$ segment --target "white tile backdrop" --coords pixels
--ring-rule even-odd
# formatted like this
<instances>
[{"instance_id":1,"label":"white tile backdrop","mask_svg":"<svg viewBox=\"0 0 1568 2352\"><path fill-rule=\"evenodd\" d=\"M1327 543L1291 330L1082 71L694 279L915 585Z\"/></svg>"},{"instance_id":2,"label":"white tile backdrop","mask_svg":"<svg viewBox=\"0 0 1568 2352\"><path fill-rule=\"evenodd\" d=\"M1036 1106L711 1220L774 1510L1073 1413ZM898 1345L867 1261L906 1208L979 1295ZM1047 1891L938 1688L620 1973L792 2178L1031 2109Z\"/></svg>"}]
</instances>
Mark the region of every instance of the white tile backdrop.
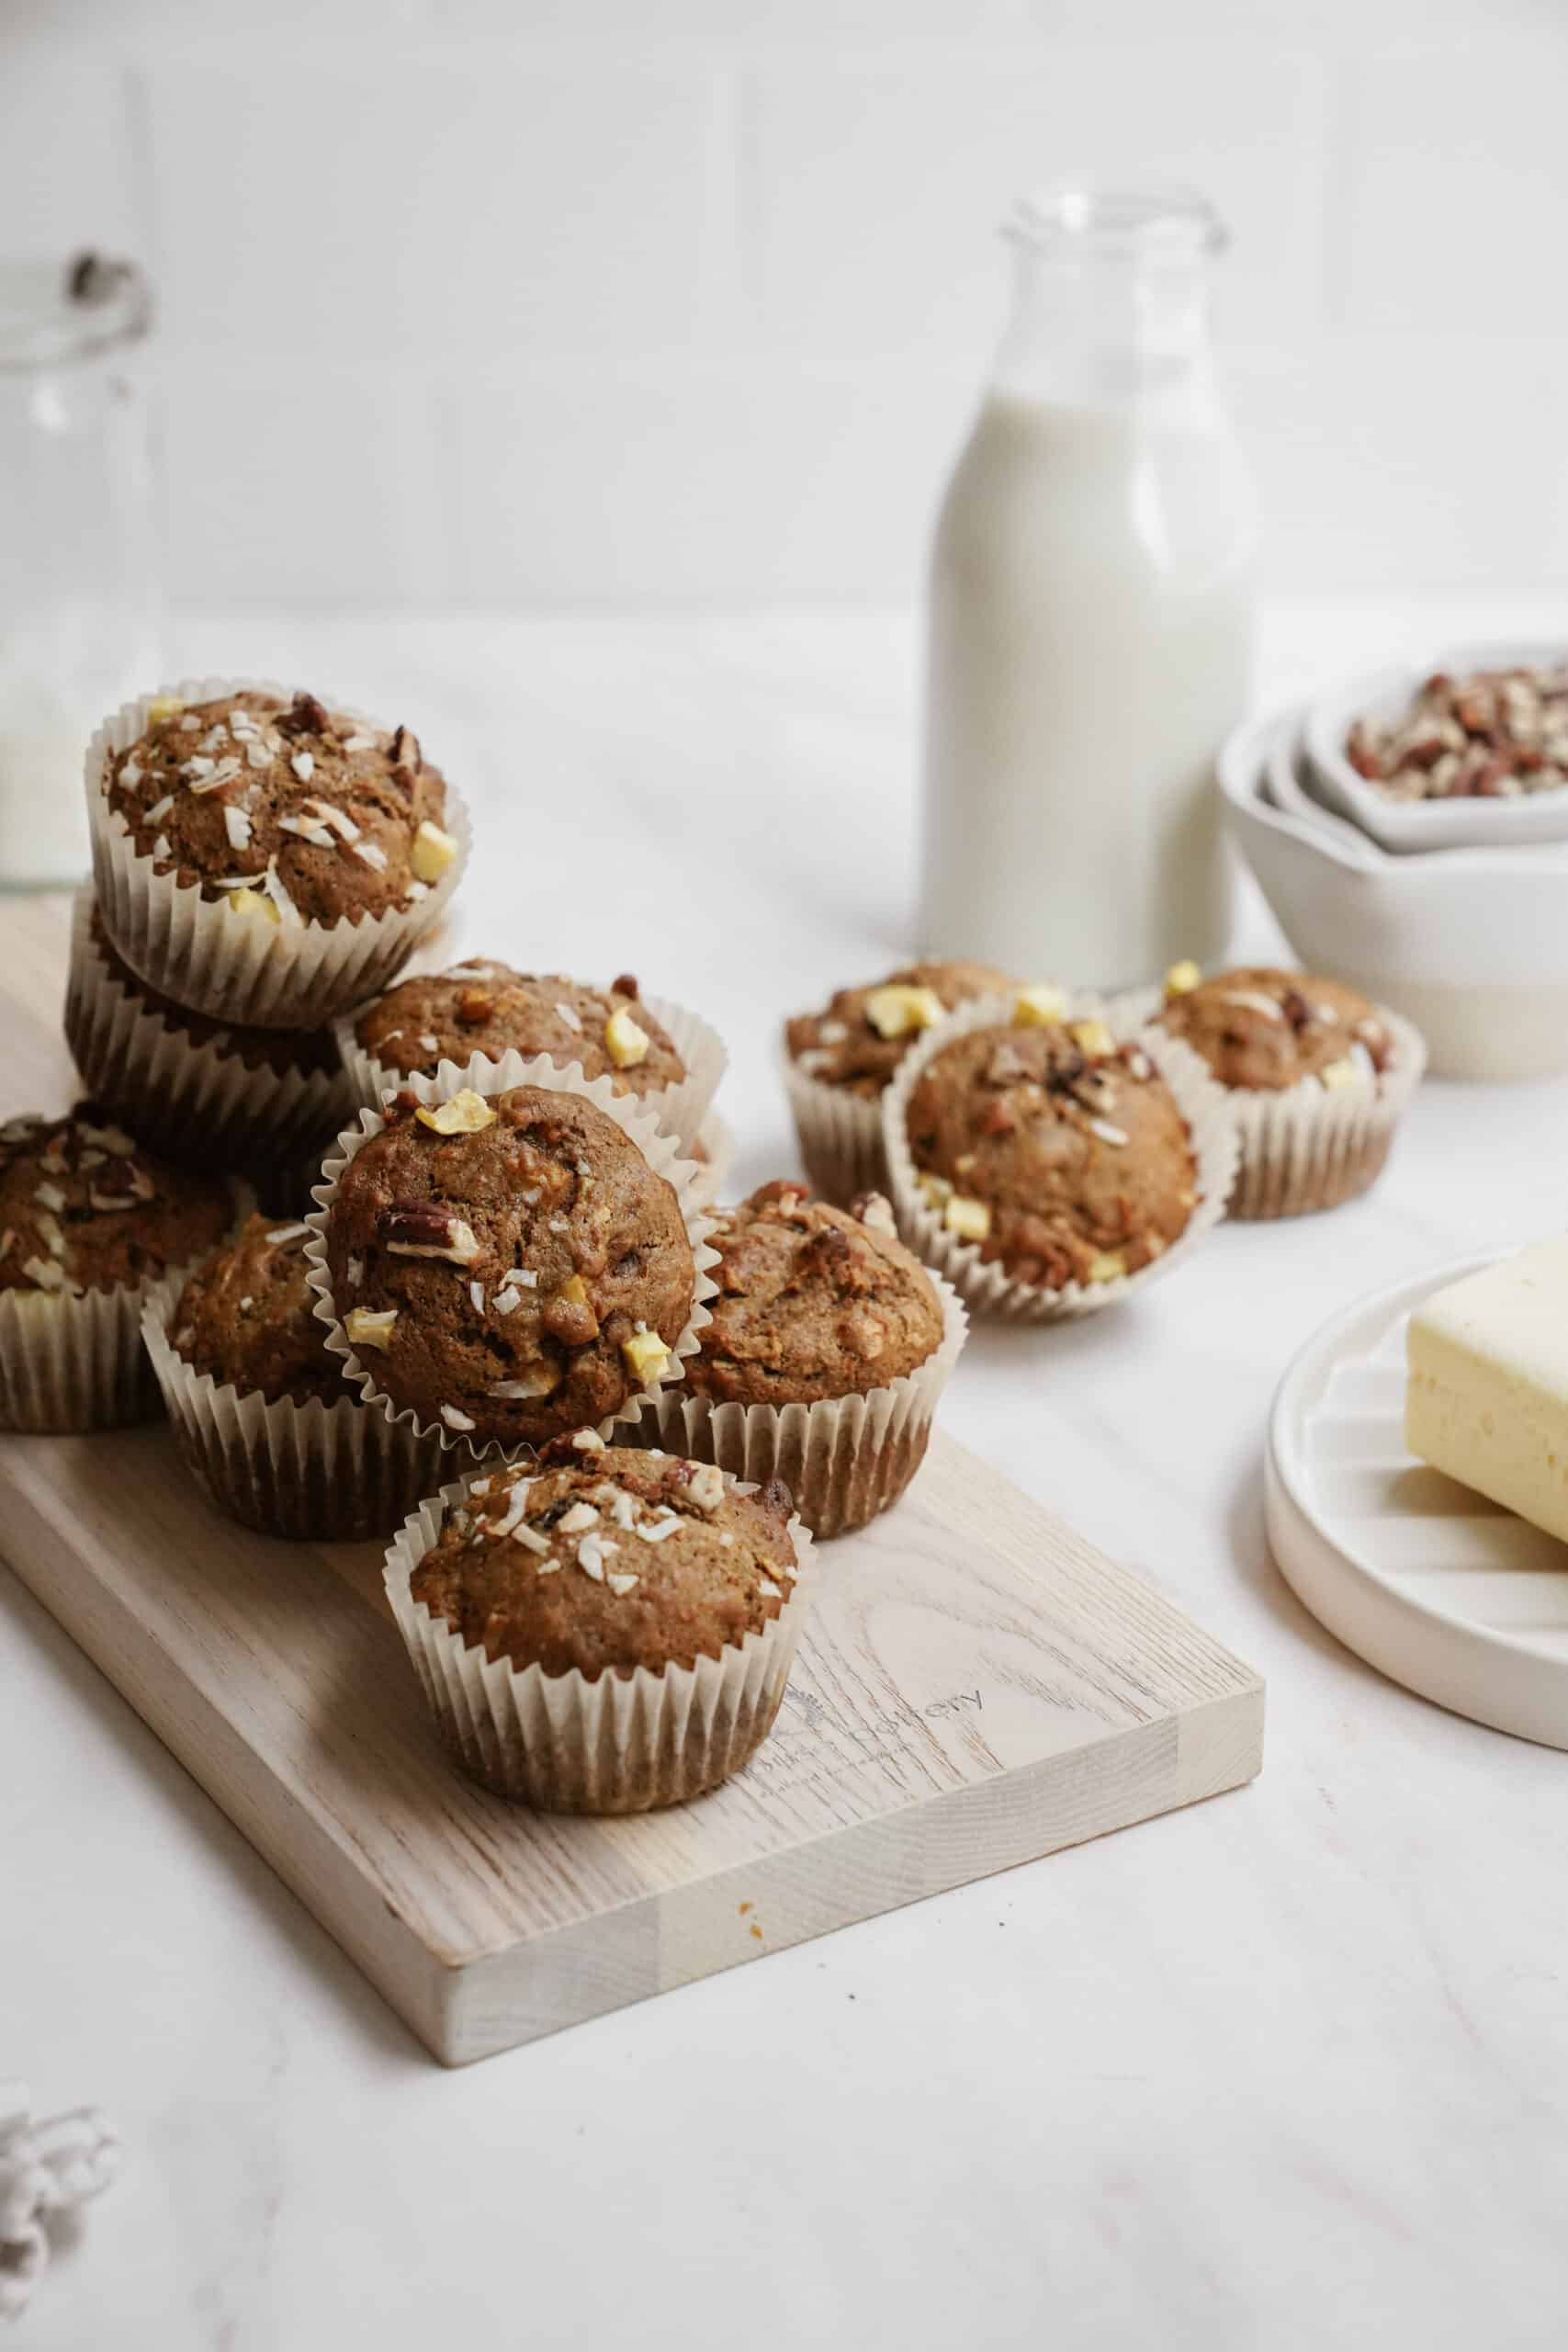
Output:
<instances>
[{"instance_id":1,"label":"white tile backdrop","mask_svg":"<svg viewBox=\"0 0 1568 2352\"><path fill-rule=\"evenodd\" d=\"M1567 8L1562 0L0 0L0 247L49 254L88 240L143 255L162 293L161 400L171 587L186 603L359 607L894 605L917 594L929 515L999 324L1006 287L993 226L1015 191L1074 167L1196 181L1213 191L1235 232L1219 309L1231 382L1265 495L1271 580L1283 589L1540 591L1568 585Z\"/></svg>"}]
</instances>

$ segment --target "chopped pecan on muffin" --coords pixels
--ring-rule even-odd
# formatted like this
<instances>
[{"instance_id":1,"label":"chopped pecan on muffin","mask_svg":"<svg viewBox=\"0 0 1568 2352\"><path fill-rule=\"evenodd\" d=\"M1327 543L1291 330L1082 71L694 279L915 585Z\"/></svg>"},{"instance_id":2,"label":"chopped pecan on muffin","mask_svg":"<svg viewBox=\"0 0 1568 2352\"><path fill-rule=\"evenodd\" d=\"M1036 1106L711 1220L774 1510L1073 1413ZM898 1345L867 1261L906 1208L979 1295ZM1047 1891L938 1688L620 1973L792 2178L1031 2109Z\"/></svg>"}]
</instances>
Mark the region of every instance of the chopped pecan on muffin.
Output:
<instances>
[{"instance_id":1,"label":"chopped pecan on muffin","mask_svg":"<svg viewBox=\"0 0 1568 2352\"><path fill-rule=\"evenodd\" d=\"M606 1672L623 1677L717 1657L780 1616L798 1571L789 1530L790 1497L782 1486L747 1496L735 1492L716 1468L650 1452L604 1447L587 1430L552 1444L536 1469L501 1472L471 1483L462 1503L448 1511L438 1540L412 1569L411 1594L470 1645L522 1668L536 1665L548 1677L577 1670L592 1682Z\"/></svg>"},{"instance_id":2,"label":"chopped pecan on muffin","mask_svg":"<svg viewBox=\"0 0 1568 2352\"><path fill-rule=\"evenodd\" d=\"M258 1392L270 1403L285 1397L302 1405L314 1396L330 1405L351 1394L343 1380L341 1361L326 1349L324 1326L316 1318L303 1246L310 1232L308 1223L254 1213L234 1239L201 1264L189 1278L168 1321L173 1346L192 1369L242 1392Z\"/></svg>"},{"instance_id":3,"label":"chopped pecan on muffin","mask_svg":"<svg viewBox=\"0 0 1568 2352\"><path fill-rule=\"evenodd\" d=\"M147 1150L92 1103L81 1103L64 1118L17 1116L0 1125L0 1292L79 1295L139 1286L217 1244L233 1218L234 1198L221 1179L171 1166Z\"/></svg>"},{"instance_id":4,"label":"chopped pecan on muffin","mask_svg":"<svg viewBox=\"0 0 1568 2352\"><path fill-rule=\"evenodd\" d=\"M1225 1087L1248 1091L1286 1089L1310 1077L1327 1088L1371 1084L1389 1065L1392 1045L1386 1023L1371 1002L1343 983L1318 976L1264 967L1241 967L1202 978L1195 964L1180 963L1167 975L1160 1023L1169 1033L1185 1040Z\"/></svg>"},{"instance_id":5,"label":"chopped pecan on muffin","mask_svg":"<svg viewBox=\"0 0 1568 2352\"><path fill-rule=\"evenodd\" d=\"M716 1275L721 1292L684 1374L688 1390L713 1400L779 1406L861 1393L894 1381L928 1361L943 1340L942 1306L928 1272L897 1238L890 1206L882 1195L865 1194L849 1213L808 1198L805 1187L783 1180L765 1184L737 1208L723 1212L710 1239L721 1257Z\"/></svg>"},{"instance_id":6,"label":"chopped pecan on muffin","mask_svg":"<svg viewBox=\"0 0 1568 2352\"><path fill-rule=\"evenodd\" d=\"M917 964L900 968L882 982L839 989L822 1011L793 1017L785 1025L788 1054L804 1073L821 1083L874 1100L889 1081L914 1037L962 1003L990 993L1008 993L1018 984L1007 975L982 963L962 960Z\"/></svg>"},{"instance_id":7,"label":"chopped pecan on muffin","mask_svg":"<svg viewBox=\"0 0 1568 2352\"><path fill-rule=\"evenodd\" d=\"M1139 1046L1118 1043L1099 1019L1063 1021L1037 1001L1046 991L1024 991L1015 1023L973 1030L942 1047L920 1073L908 1099L908 1142L920 1191L950 1231L1019 1282L1048 1289L1105 1282L1135 1272L1162 1254L1185 1231L1196 1202L1197 1170L1189 1126L1168 1085Z\"/></svg>"},{"instance_id":8,"label":"chopped pecan on muffin","mask_svg":"<svg viewBox=\"0 0 1568 2352\"><path fill-rule=\"evenodd\" d=\"M510 1049L528 1057L543 1054L560 1065L577 1064L588 1077L608 1076L616 1091L645 1096L682 1081L687 1070L672 1041L641 1000L636 977L625 974L603 989L560 976L522 974L501 963L475 960L439 974L405 978L359 1014L355 1024L355 1041L383 1067L405 1076L434 1072L443 1058L463 1067L476 1052L498 1060Z\"/></svg>"},{"instance_id":9,"label":"chopped pecan on muffin","mask_svg":"<svg viewBox=\"0 0 1568 2352\"><path fill-rule=\"evenodd\" d=\"M604 1420L660 1375L692 1315L696 1269L676 1193L613 1118L579 1094L524 1085L487 1100L467 1088L441 1105L423 1105L405 1091L383 1106L383 1125L344 1167L324 1221L333 1307L357 1356L392 1403L481 1445L537 1444L561 1430Z\"/></svg>"},{"instance_id":10,"label":"chopped pecan on muffin","mask_svg":"<svg viewBox=\"0 0 1568 2352\"><path fill-rule=\"evenodd\" d=\"M290 701L249 688L189 706L170 695L152 703L142 737L107 760L103 789L130 829L136 852L213 901L227 896L236 910L287 922L352 923L412 904L455 861L459 844L444 828L446 786L408 727L388 731L331 711L311 694L299 693Z\"/></svg>"}]
</instances>

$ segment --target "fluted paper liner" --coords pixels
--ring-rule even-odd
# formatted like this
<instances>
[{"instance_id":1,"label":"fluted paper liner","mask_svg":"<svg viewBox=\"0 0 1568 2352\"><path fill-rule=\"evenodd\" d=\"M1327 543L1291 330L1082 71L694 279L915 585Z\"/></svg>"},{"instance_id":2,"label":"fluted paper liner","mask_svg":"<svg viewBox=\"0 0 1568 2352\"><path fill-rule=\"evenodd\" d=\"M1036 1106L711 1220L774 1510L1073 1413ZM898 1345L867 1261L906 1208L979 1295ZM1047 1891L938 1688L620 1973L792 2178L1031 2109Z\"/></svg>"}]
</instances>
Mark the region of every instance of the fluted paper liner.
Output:
<instances>
[{"instance_id":1,"label":"fluted paper liner","mask_svg":"<svg viewBox=\"0 0 1568 2352\"><path fill-rule=\"evenodd\" d=\"M1228 1088L1240 1157L1227 1213L1236 1220L1269 1220L1313 1213L1341 1205L1370 1189L1386 1163L1397 1126L1426 1069L1425 1039L1411 1023L1382 1005L1371 1009L1389 1035L1393 1049L1387 1069L1357 1084L1326 1089L1314 1074L1283 1090ZM1142 991L1122 1001L1131 1014L1152 1021L1165 1001L1160 991Z\"/></svg>"},{"instance_id":2,"label":"fluted paper liner","mask_svg":"<svg viewBox=\"0 0 1568 2352\"><path fill-rule=\"evenodd\" d=\"M823 1199L846 1209L862 1192L889 1189L882 1125L882 1097L865 1098L816 1079L804 1070L785 1046L782 1054L782 1071L794 1118L802 1160L813 1191Z\"/></svg>"},{"instance_id":3,"label":"fluted paper liner","mask_svg":"<svg viewBox=\"0 0 1568 2352\"><path fill-rule=\"evenodd\" d=\"M468 860L470 833L466 806L449 781L443 825L458 842L458 855L409 909L326 924L313 919L295 926L237 916L222 898L208 900L197 884L181 886L175 871L156 872L152 856L138 854L130 827L103 789L107 762L146 733L153 695L126 704L96 730L86 752L85 770L96 888L106 927L122 956L151 986L180 1003L235 1025L313 1028L391 983L420 940L440 921ZM272 681L207 678L160 690L192 704L249 690L289 699L290 690ZM364 714L338 704L342 715L375 726Z\"/></svg>"},{"instance_id":4,"label":"fluted paper liner","mask_svg":"<svg viewBox=\"0 0 1568 2352\"><path fill-rule=\"evenodd\" d=\"M80 1294L9 1289L0 1293L0 1429L34 1433L79 1433L135 1424L156 1415L159 1393L141 1340L141 1316L148 1298L165 1282L183 1282L206 1252L197 1252L182 1265L132 1285ZM230 1179L235 1211L231 1234L253 1205L249 1187Z\"/></svg>"},{"instance_id":5,"label":"fluted paper liner","mask_svg":"<svg viewBox=\"0 0 1568 2352\"><path fill-rule=\"evenodd\" d=\"M321 1398L273 1400L198 1372L177 1352L167 1333L186 1277L183 1274L160 1283L144 1303L141 1334L183 1457L217 1506L248 1527L267 1535L299 1541L361 1541L391 1533L453 1464L434 1436L423 1439L347 1393L331 1404Z\"/></svg>"},{"instance_id":6,"label":"fluted paper liner","mask_svg":"<svg viewBox=\"0 0 1568 2352\"><path fill-rule=\"evenodd\" d=\"M696 1135L727 1067L727 1049L715 1030L699 1015L667 1000L649 995L640 1001L669 1035L685 1068L686 1079L656 1091L639 1094L627 1089L627 1098L649 1109L687 1151ZM426 1073L405 1074L385 1064L357 1041L356 1023L368 1006L362 1004L332 1023L355 1102L378 1106L386 1095L408 1087L419 1092L434 1081ZM488 1091L487 1076L501 1065L495 1057L477 1052L462 1067L457 1083L480 1092ZM436 1081L457 1066L443 1058L437 1067ZM558 1067L581 1068L570 1060Z\"/></svg>"},{"instance_id":7,"label":"fluted paper liner","mask_svg":"<svg viewBox=\"0 0 1568 2352\"><path fill-rule=\"evenodd\" d=\"M694 1181L693 1197L699 1205L710 1208L723 1197L735 1151L735 1137L726 1120L716 1111L710 1110L698 1130L696 1140L705 1156L695 1160L696 1174Z\"/></svg>"},{"instance_id":8,"label":"fluted paper liner","mask_svg":"<svg viewBox=\"0 0 1568 2352\"><path fill-rule=\"evenodd\" d=\"M687 1801L740 1770L770 1731L783 1697L809 1603L810 1535L797 1516L788 1522L799 1572L777 1617L716 1657L621 1676L608 1670L592 1681L578 1669L548 1677L536 1663L521 1669L506 1658L491 1660L411 1596L413 1568L436 1540L446 1510L464 1498L468 1481L457 1481L419 1505L389 1548L384 1581L389 1603L444 1739L466 1771L499 1794L547 1810L607 1815L634 1813Z\"/></svg>"},{"instance_id":9,"label":"fluted paper liner","mask_svg":"<svg viewBox=\"0 0 1568 2352\"><path fill-rule=\"evenodd\" d=\"M90 888L78 891L74 903L64 1023L66 1037L88 1094L167 1156L240 1164L285 1159L351 1117L357 1097L342 1069L277 1070L265 1062L248 1069L240 1053L214 1040L197 1041L143 1003L110 969L90 935L95 895Z\"/></svg>"},{"instance_id":10,"label":"fluted paper liner","mask_svg":"<svg viewBox=\"0 0 1568 2352\"><path fill-rule=\"evenodd\" d=\"M980 1248L953 1235L922 1196L908 1142L907 1117L910 1093L929 1061L955 1039L986 1026L1011 1027L1014 998L1010 994L972 1001L922 1034L899 1066L883 1098L883 1127L891 1196L901 1232L911 1248L953 1283L974 1312L1018 1321L1042 1322L1077 1317L1115 1304L1173 1270L1222 1217L1235 1173L1237 1144L1230 1100L1198 1056L1182 1042L1140 1022L1135 1008L1091 999L1075 1001L1065 1017L1103 1019L1118 1043L1136 1043L1164 1079L1188 1125L1196 1169L1196 1202L1182 1234L1152 1263L1130 1274L1094 1283L1071 1283L1056 1290L1017 1281L998 1263L982 1261Z\"/></svg>"},{"instance_id":11,"label":"fluted paper liner","mask_svg":"<svg viewBox=\"0 0 1568 2352\"><path fill-rule=\"evenodd\" d=\"M726 1472L761 1486L778 1477L790 1487L797 1511L817 1539L827 1540L864 1525L899 1499L923 1459L937 1403L966 1336L969 1317L957 1293L941 1274L932 1274L944 1318L942 1340L930 1357L911 1372L865 1393L778 1407L709 1399L682 1387L667 1389L648 1408L633 1441L716 1464Z\"/></svg>"},{"instance_id":12,"label":"fluted paper liner","mask_svg":"<svg viewBox=\"0 0 1568 2352\"><path fill-rule=\"evenodd\" d=\"M677 1140L632 1098L615 1095L607 1079L586 1080L578 1066L560 1067L544 1055L525 1059L512 1052L491 1065L484 1082L472 1090L492 1098L522 1085L578 1095L590 1101L620 1126L676 1193L696 1268L691 1316L658 1374L631 1392L617 1410L596 1426L606 1439L619 1423L637 1421L645 1402L680 1374L681 1363L700 1347L700 1332L711 1318L705 1301L717 1294L710 1271L718 1256L705 1240L714 1220L695 1195L696 1163L682 1157ZM338 1136L338 1149L326 1158L313 1196L319 1206L307 1216L313 1232L305 1245L318 1317L327 1328L326 1346L344 1360L345 1379L359 1386L363 1398L423 1436L434 1433L449 1453L457 1449L478 1459L499 1458L525 1449L506 1447L497 1439L479 1445L438 1423L421 1425L412 1407L399 1408L378 1385L373 1370L355 1353L333 1300L326 1258L325 1226L344 1168L385 1123L380 1112L363 1108L357 1125ZM473 1082L452 1064L445 1062L435 1079L425 1079L417 1090L427 1103L446 1101Z\"/></svg>"}]
</instances>

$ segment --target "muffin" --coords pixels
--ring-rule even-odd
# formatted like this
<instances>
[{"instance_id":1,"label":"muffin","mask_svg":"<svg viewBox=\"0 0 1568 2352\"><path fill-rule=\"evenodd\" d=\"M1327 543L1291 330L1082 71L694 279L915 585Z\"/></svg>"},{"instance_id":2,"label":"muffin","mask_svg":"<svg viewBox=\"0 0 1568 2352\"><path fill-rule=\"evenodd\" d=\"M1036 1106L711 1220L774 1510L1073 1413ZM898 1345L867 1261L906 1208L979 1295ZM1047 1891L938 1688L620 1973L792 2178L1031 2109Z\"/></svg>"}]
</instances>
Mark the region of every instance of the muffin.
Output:
<instances>
[{"instance_id":1,"label":"muffin","mask_svg":"<svg viewBox=\"0 0 1568 2352\"><path fill-rule=\"evenodd\" d=\"M1425 1044L1410 1023L1333 978L1263 967L1243 967L1202 978L1195 964L1183 963L1168 973L1157 1024L1195 1052L1230 1095L1241 1154L1228 1214L1244 1219L1278 1217L1333 1207L1369 1190L1386 1162L1395 1127L1425 1066Z\"/></svg>"},{"instance_id":2,"label":"muffin","mask_svg":"<svg viewBox=\"0 0 1568 2352\"><path fill-rule=\"evenodd\" d=\"M860 1192L885 1188L887 1179L881 1136L880 1098L916 1037L962 1003L993 993L1008 993L1015 984L1008 976L978 962L957 961L908 965L882 981L838 990L821 1011L795 1016L785 1025L784 1076L802 1155L813 1189L832 1203L846 1206Z\"/></svg>"},{"instance_id":3,"label":"muffin","mask_svg":"<svg viewBox=\"0 0 1568 2352\"><path fill-rule=\"evenodd\" d=\"M949 1275L971 1305L1029 1320L1084 1312L1119 1298L1218 1219L1235 1170L1235 1140L1225 1096L1186 1046L1152 1030L1114 1029L1101 1008L1071 1005L1058 991L1034 987L964 1008L918 1046L884 1097L884 1128L899 1226L913 1248Z\"/></svg>"},{"instance_id":4,"label":"muffin","mask_svg":"<svg viewBox=\"0 0 1568 2352\"><path fill-rule=\"evenodd\" d=\"M224 1179L172 1165L150 1153L92 1103L84 1102L66 1117L17 1116L0 1125L0 1428L34 1431L84 1430L121 1425L145 1418L156 1402L139 1340L141 1309L151 1285L213 1247L235 1220L236 1194Z\"/></svg>"},{"instance_id":5,"label":"muffin","mask_svg":"<svg viewBox=\"0 0 1568 2352\"><path fill-rule=\"evenodd\" d=\"M783 1487L742 1488L714 1467L652 1452L605 1446L594 1430L555 1440L539 1463L447 1487L413 1515L389 1552L387 1593L440 1728L465 1770L500 1793L552 1810L625 1814L689 1799L739 1770L764 1738L779 1708L806 1609L803 1571L809 1542Z\"/></svg>"},{"instance_id":6,"label":"muffin","mask_svg":"<svg viewBox=\"0 0 1568 2352\"><path fill-rule=\"evenodd\" d=\"M334 1346L366 1393L450 1439L471 1439L474 1451L535 1446L581 1424L608 1426L677 1369L679 1353L694 1348L702 1217L683 1204L692 1171L648 1114L633 1110L599 1082L563 1071L557 1085L512 1087L488 1099L466 1087L436 1105L403 1091L362 1119L362 1134L339 1139L348 1158L328 1163L326 1206L312 1218L322 1238L310 1249Z\"/></svg>"},{"instance_id":7,"label":"muffin","mask_svg":"<svg viewBox=\"0 0 1568 2352\"><path fill-rule=\"evenodd\" d=\"M310 1225L254 1213L236 1236L189 1275L160 1285L143 1310L143 1336L183 1455L219 1507L261 1532L299 1540L360 1540L390 1532L443 1476L444 1453L434 1434L421 1439L350 1390L316 1316L304 1249Z\"/></svg>"},{"instance_id":8,"label":"muffin","mask_svg":"<svg viewBox=\"0 0 1568 2352\"><path fill-rule=\"evenodd\" d=\"M642 1424L665 1445L759 1483L783 1477L813 1534L827 1538L863 1525L899 1498L923 1459L935 1406L963 1341L968 1318L950 1285L933 1277L898 1239L891 1207L882 1194L863 1195L849 1212L809 1199L803 1185L778 1181L763 1185L739 1207L719 1212L709 1240L718 1253L717 1295L681 1385L664 1389Z\"/></svg>"},{"instance_id":9,"label":"muffin","mask_svg":"<svg viewBox=\"0 0 1568 2352\"><path fill-rule=\"evenodd\" d=\"M445 1060L478 1085L510 1056L521 1063L543 1055L558 1067L577 1066L590 1078L604 1077L615 1091L645 1101L683 1144L694 1136L724 1069L724 1049L716 1034L695 1015L641 996L636 978L626 973L603 989L561 976L520 974L503 963L472 959L444 973L411 978L337 1024L341 1051L359 1100L372 1104L414 1078L433 1078ZM522 1069L508 1068L506 1076L520 1079ZM679 1043L665 1021L680 1031Z\"/></svg>"},{"instance_id":10,"label":"muffin","mask_svg":"<svg viewBox=\"0 0 1568 2352\"><path fill-rule=\"evenodd\" d=\"M64 1023L67 1039L86 1089L93 1098L162 1153L242 1170L265 1198L268 1172L325 1130L338 1132L356 1102L331 1030L235 1029L179 1005L149 986L125 963L108 937L90 889L76 898Z\"/></svg>"},{"instance_id":11,"label":"muffin","mask_svg":"<svg viewBox=\"0 0 1568 2352\"><path fill-rule=\"evenodd\" d=\"M231 1025L314 1028L393 978L422 935L439 921L467 847L467 820L441 775L405 725L387 731L299 691L210 684L128 705L93 739L86 769L96 890L106 929L126 962L162 995Z\"/></svg>"}]
</instances>

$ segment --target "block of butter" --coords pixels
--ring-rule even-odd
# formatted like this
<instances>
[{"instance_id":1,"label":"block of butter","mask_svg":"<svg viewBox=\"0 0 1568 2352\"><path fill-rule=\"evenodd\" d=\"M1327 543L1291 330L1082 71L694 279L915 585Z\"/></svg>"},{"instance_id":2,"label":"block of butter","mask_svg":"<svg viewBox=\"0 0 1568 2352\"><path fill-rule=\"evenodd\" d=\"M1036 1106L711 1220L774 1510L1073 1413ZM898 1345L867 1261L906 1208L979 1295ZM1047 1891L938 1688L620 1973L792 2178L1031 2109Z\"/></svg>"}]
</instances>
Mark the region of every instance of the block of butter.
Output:
<instances>
[{"instance_id":1,"label":"block of butter","mask_svg":"<svg viewBox=\"0 0 1568 2352\"><path fill-rule=\"evenodd\" d=\"M1568 1236L1540 1243L1434 1293L1410 1318L1407 1336L1406 1442L1414 1454L1562 1540L1568 1541Z\"/></svg>"}]
</instances>

